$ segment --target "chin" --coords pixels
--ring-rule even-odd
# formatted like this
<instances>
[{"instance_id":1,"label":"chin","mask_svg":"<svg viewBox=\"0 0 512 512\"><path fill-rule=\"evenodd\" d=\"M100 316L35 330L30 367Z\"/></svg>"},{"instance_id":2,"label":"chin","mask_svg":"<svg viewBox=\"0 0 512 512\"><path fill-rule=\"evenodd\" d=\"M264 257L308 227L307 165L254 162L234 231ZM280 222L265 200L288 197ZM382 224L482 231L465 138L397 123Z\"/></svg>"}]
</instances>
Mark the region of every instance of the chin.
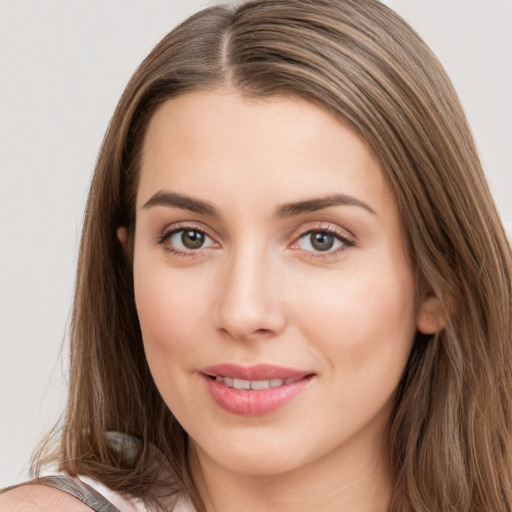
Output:
<instances>
[{"instance_id":1,"label":"chin","mask_svg":"<svg viewBox=\"0 0 512 512\"><path fill-rule=\"evenodd\" d=\"M193 444L201 459L205 457L209 459L213 464L233 473L250 476L271 476L286 473L304 464L306 461L302 460L298 460L298 450L290 447L287 451L284 446L280 446L280 449L276 449L267 443L260 443L253 445L235 445L234 443L227 447L211 450L209 446L205 449L200 447L194 442Z\"/></svg>"},{"instance_id":2,"label":"chin","mask_svg":"<svg viewBox=\"0 0 512 512\"><path fill-rule=\"evenodd\" d=\"M272 452L264 455L260 453L258 457L253 456L245 458L241 458L235 461L231 459L228 461L219 461L225 469L237 474L251 476L275 476L287 473L300 466L300 462L284 461L274 454Z\"/></svg>"}]
</instances>

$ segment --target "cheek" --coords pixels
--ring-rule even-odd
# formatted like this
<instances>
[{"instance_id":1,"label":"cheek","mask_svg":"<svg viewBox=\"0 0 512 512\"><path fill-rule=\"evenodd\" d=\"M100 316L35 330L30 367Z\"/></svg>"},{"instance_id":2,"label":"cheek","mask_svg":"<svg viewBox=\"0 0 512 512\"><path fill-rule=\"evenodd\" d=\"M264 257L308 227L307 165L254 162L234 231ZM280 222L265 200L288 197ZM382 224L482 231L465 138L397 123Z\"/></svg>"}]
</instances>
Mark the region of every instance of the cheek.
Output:
<instances>
[{"instance_id":1,"label":"cheek","mask_svg":"<svg viewBox=\"0 0 512 512\"><path fill-rule=\"evenodd\" d=\"M183 282L179 277L179 273L173 273L167 270L150 265L140 269L135 266L134 272L135 298L146 354L152 371L169 366L178 361L182 361L184 355L192 349L194 344L199 344L204 337L200 331L205 325L206 309L204 295L199 294L196 286L189 282Z\"/></svg>"},{"instance_id":2,"label":"cheek","mask_svg":"<svg viewBox=\"0 0 512 512\"><path fill-rule=\"evenodd\" d=\"M414 279L407 266L389 264L386 273L382 271L386 265L370 270L340 273L335 279L330 279L323 287L315 286L303 291L300 305L302 330L308 333L307 337L316 341L319 349L328 354L332 365L343 369L346 375L359 375L363 372L373 372L373 376L381 375L385 378L386 368L401 374L406 363L415 334L416 315Z\"/></svg>"}]
</instances>

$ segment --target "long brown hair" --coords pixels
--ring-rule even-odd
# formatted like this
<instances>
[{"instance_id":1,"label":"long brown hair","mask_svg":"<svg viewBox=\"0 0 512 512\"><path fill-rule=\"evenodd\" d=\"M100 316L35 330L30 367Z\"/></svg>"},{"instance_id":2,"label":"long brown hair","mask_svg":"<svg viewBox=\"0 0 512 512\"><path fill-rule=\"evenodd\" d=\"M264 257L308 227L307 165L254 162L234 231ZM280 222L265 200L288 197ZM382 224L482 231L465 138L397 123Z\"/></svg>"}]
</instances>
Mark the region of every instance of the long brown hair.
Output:
<instances>
[{"instance_id":1,"label":"long brown hair","mask_svg":"<svg viewBox=\"0 0 512 512\"><path fill-rule=\"evenodd\" d=\"M512 253L487 185L465 116L452 86L440 64L416 33L398 16L375 0L255 0L233 7L211 7L191 17L165 37L139 67L128 84L107 131L99 156L88 200L80 252L71 333L71 365L69 403L58 435L57 460L63 470L96 478L113 489L155 502L160 497L186 491L199 511L204 510L190 474L187 458L187 436L159 396L146 362L134 303L129 251L125 255L115 235L119 225L133 230L135 219L134 203L142 143L149 120L164 101L191 90L231 87L243 95L263 98L281 94L305 98L344 120L370 144L381 163L399 204L410 260L418 282L426 282L443 303L449 320L445 329L430 338L418 334L397 395L389 443L396 482L390 510L400 512L489 512L510 511L512 502ZM149 453L152 443L162 451L175 473L176 488L162 487ZM135 436L141 440L138 452L129 456L112 450L104 434L114 430Z\"/></svg>"}]
</instances>

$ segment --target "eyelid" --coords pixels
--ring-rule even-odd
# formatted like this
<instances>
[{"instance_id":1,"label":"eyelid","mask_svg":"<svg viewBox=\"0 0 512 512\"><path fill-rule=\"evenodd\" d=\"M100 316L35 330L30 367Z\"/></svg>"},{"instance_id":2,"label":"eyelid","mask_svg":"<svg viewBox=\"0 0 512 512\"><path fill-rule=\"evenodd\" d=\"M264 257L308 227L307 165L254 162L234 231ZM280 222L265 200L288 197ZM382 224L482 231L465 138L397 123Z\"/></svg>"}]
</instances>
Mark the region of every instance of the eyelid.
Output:
<instances>
[{"instance_id":1,"label":"eyelid","mask_svg":"<svg viewBox=\"0 0 512 512\"><path fill-rule=\"evenodd\" d=\"M311 257L331 257L343 252L349 248L356 245L355 240L355 236L347 230L340 227L335 224L323 221L317 223L313 222L303 225L297 230L293 236L293 241L288 247L294 250L298 250L308 254ZM156 244L164 246L165 249L172 253L183 256L199 256L205 250L221 247L216 234L213 234L211 229L200 222L194 221L181 221L169 225L159 232L155 239ZM199 231L209 238L213 241L213 245L196 249L185 250L180 248L166 246L166 243L175 233L186 230ZM334 235L338 240L342 242L342 246L333 250L320 251L308 250L298 247L298 243L301 238L313 232L325 232Z\"/></svg>"},{"instance_id":2,"label":"eyelid","mask_svg":"<svg viewBox=\"0 0 512 512\"><path fill-rule=\"evenodd\" d=\"M312 257L326 257L333 256L341 252L343 252L348 248L356 245L355 236L346 230L334 224L323 222L319 223L309 223L299 229L295 234L290 248L308 253ZM339 240L343 243L342 247L333 250L323 251L308 251L297 246L299 241L302 237L315 232L325 232L335 236Z\"/></svg>"},{"instance_id":3,"label":"eyelid","mask_svg":"<svg viewBox=\"0 0 512 512\"><path fill-rule=\"evenodd\" d=\"M195 221L181 221L169 225L159 232L155 240L156 244L164 246L165 249L174 254L186 256L192 255L197 256L204 250L212 249L212 245L205 247L201 247L197 249L189 249L189 250L177 248L171 248L170 246L166 246L166 242L175 234L179 232L188 230L193 231L197 231L202 233L214 242L214 246L221 247L216 236L212 234L210 229L203 224Z\"/></svg>"}]
</instances>

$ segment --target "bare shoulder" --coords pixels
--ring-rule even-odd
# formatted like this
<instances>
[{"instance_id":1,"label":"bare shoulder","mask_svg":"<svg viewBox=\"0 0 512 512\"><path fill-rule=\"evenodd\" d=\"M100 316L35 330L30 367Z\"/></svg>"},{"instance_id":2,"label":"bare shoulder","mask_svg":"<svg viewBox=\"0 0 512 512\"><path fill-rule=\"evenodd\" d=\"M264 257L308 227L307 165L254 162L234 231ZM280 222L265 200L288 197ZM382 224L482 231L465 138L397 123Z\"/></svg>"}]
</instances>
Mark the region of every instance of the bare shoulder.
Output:
<instances>
[{"instance_id":1,"label":"bare shoulder","mask_svg":"<svg viewBox=\"0 0 512 512\"><path fill-rule=\"evenodd\" d=\"M0 512L54 512L57 510L65 510L71 512L91 512L91 508L86 505L74 497L61 490L51 487L43 485L23 485L0 494Z\"/></svg>"}]
</instances>

